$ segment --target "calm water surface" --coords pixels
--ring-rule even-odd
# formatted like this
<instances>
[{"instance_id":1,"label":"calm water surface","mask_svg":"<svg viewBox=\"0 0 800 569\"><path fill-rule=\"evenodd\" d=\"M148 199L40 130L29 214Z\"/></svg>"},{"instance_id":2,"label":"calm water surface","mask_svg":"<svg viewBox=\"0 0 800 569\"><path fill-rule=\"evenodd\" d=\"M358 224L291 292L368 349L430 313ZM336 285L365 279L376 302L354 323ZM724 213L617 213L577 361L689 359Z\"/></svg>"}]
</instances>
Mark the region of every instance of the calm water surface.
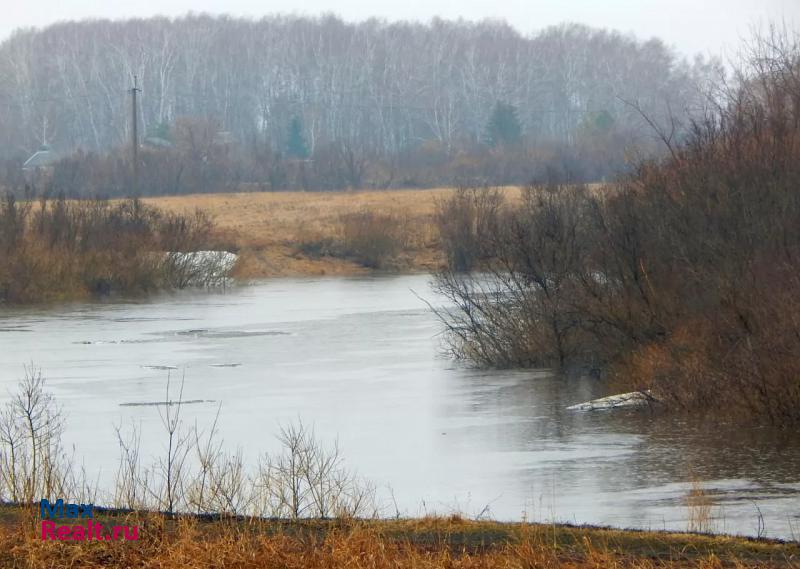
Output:
<instances>
[{"instance_id":1,"label":"calm water surface","mask_svg":"<svg viewBox=\"0 0 800 569\"><path fill-rule=\"evenodd\" d=\"M472 516L487 510L491 517L505 520L562 521L659 529L687 529L686 495L697 480L713 501L713 528L719 532L756 534L761 513L769 536L800 538L800 443L796 434L764 429L743 429L638 413L577 413L564 410L569 405L607 394L602 384L591 379L565 381L542 371L477 371L464 368L441 355L440 326L419 297L438 303L424 275L384 278L275 280L218 293L185 293L159 296L146 301L73 304L44 308L4 310L0 316L0 383L4 400L23 373L23 364L34 362L48 378L50 388L68 412L67 443L90 472L99 472L100 486L108 485L116 469L118 450L113 425L141 424L143 455L155 456L164 448L157 407L137 404L164 401L166 373L160 366L174 366L185 375L184 399L210 401L185 407L186 423L210 426L221 402L220 431L228 448L240 448L253 465L261 452L277 449L274 435L280 425L299 418L314 425L321 438L338 439L348 465L376 483L388 505L386 515L395 514L391 493L402 515L461 512Z\"/></svg>"}]
</instances>

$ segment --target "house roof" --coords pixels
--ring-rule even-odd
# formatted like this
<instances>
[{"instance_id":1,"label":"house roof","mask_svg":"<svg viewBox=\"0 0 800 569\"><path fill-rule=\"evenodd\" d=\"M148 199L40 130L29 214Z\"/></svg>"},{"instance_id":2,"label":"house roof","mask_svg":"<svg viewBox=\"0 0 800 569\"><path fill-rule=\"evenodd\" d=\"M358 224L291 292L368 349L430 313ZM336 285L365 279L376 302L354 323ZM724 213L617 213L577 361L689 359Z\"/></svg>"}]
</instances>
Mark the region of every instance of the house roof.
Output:
<instances>
[{"instance_id":1,"label":"house roof","mask_svg":"<svg viewBox=\"0 0 800 569\"><path fill-rule=\"evenodd\" d=\"M30 170L51 165L58 160L58 156L52 151L48 145L42 145L39 150L29 157L23 165L23 169Z\"/></svg>"}]
</instances>

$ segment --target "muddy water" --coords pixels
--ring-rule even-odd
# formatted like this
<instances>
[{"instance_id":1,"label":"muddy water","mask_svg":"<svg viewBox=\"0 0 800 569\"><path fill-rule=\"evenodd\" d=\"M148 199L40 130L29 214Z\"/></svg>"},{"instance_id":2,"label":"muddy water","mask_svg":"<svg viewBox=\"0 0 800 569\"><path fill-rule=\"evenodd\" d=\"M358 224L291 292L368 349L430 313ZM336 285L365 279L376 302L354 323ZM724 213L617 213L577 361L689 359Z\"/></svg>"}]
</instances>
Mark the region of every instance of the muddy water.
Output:
<instances>
[{"instance_id":1,"label":"muddy water","mask_svg":"<svg viewBox=\"0 0 800 569\"><path fill-rule=\"evenodd\" d=\"M568 412L566 406L605 394L603 385L592 379L564 381L545 371L477 371L463 368L440 354L439 324L419 297L437 303L424 275L391 278L277 280L217 293L186 293L160 296L146 301L72 304L55 307L3 311L0 317L0 381L4 400L22 373L24 363L34 362L49 379L49 386L68 413L67 443L81 463L107 488L116 468L118 454L113 425L141 424L143 455L154 458L163 448L158 408L147 404L165 400L165 377L185 377L184 399L195 401L183 409L186 424L210 425L221 403L220 432L229 448L240 448L252 464L261 452L276 448L274 435L280 424L299 418L314 425L322 439L337 437L348 464L377 485L387 505L386 515L412 515L458 512L507 520L560 521L658 529L687 529L687 496L693 482L700 484L711 501L712 529L722 532L756 534L761 518L769 536L800 537L800 441L793 434L764 429L743 429L638 413Z\"/></svg>"}]
</instances>

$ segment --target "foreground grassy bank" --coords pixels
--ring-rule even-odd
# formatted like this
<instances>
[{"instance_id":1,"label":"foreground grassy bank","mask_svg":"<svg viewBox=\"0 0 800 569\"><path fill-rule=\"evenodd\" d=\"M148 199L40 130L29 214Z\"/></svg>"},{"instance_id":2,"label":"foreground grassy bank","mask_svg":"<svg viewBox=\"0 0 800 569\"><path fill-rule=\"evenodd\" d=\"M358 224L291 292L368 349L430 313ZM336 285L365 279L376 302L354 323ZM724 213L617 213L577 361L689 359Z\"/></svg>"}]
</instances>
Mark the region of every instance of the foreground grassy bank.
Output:
<instances>
[{"instance_id":1,"label":"foreground grassy bank","mask_svg":"<svg viewBox=\"0 0 800 569\"><path fill-rule=\"evenodd\" d=\"M362 274L375 269L398 272L435 271L443 266L445 258L441 248L436 219L439 204L451 198L455 191L452 187L418 190L365 191L357 192L264 192L221 194L208 194L146 198L144 202L170 214L187 214L198 208L209 214L223 240L239 245L240 258L236 275L243 278L282 276L335 275ZM508 199L514 201L520 194L520 188L508 187L500 190Z\"/></svg>"},{"instance_id":2,"label":"foreground grassy bank","mask_svg":"<svg viewBox=\"0 0 800 569\"><path fill-rule=\"evenodd\" d=\"M96 522L109 526L116 524L139 525L139 541L76 543L44 542L39 537L39 520L30 510L7 506L0 508L0 564L4 567L54 568L63 567L235 567L239 568L308 567L420 567L543 567L612 567L639 568L662 567L797 567L800 556L799 544L718 536L618 530L575 526L468 521L458 517L379 521L264 520L236 519L203 520L189 516L171 520L157 514L127 514L116 512L96 512Z\"/></svg>"}]
</instances>

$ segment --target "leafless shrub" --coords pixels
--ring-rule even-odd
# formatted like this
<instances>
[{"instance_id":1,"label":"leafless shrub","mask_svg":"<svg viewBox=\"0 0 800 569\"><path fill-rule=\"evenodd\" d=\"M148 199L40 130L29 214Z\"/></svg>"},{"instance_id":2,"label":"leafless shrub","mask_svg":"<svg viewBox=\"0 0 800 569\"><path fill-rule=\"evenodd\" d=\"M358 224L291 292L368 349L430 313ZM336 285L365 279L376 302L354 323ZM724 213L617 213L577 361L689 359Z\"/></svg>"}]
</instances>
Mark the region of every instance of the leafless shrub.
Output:
<instances>
[{"instance_id":1,"label":"leafless shrub","mask_svg":"<svg viewBox=\"0 0 800 569\"><path fill-rule=\"evenodd\" d=\"M496 188L464 187L458 189L452 197L437 204L435 220L439 230L441 245L446 255L449 269L459 272L469 271L478 267L481 262L489 259L493 254L493 245L499 230L500 216L505 203L502 192Z\"/></svg>"},{"instance_id":2,"label":"leafless shrub","mask_svg":"<svg viewBox=\"0 0 800 569\"><path fill-rule=\"evenodd\" d=\"M341 239L341 252L343 256L351 257L364 266L372 268L386 268L395 258L404 245L405 230L401 219L396 215L378 213L368 210L342 215L340 219Z\"/></svg>"},{"instance_id":3,"label":"leafless shrub","mask_svg":"<svg viewBox=\"0 0 800 569\"><path fill-rule=\"evenodd\" d=\"M374 486L347 469L337 444L327 448L302 421L282 428L278 437L283 450L275 456L264 455L258 468L251 474L241 450L227 452L218 436L219 411L209 430L203 433L197 425L188 429L182 420L184 379L176 386L168 374L164 402L158 411L165 437L164 452L147 465L140 452L141 436L136 423L126 429L115 427L120 454L114 487L111 491L111 505L132 511L155 510L169 514L192 513L207 515L242 515L299 518L367 517L377 515ZM16 394L0 413L0 499L28 504L42 497L72 499L94 503L99 493L97 483L62 450L63 416L60 407L44 388L45 382L39 370L29 366Z\"/></svg>"},{"instance_id":4,"label":"leafless shrub","mask_svg":"<svg viewBox=\"0 0 800 569\"><path fill-rule=\"evenodd\" d=\"M453 308L437 310L448 331L447 339L454 354L486 366L524 366L563 365L567 358L585 347L586 338L580 327L582 321L577 305L581 285L589 278L582 263L586 250L582 228L589 202L584 187L531 186L524 191L521 205L506 211L499 211L493 198L483 198L475 205L474 197L457 195L452 198L454 205L444 206L443 211L461 210L465 199L469 199L469 212L483 211L489 219L479 241L475 214L460 218L441 216L450 220L448 232L471 236L459 239L460 247L473 245L482 259L481 273L461 275L459 266L452 266L436 276L435 287L450 300ZM456 262L466 263L464 255L456 255ZM458 229L464 222L473 227Z\"/></svg>"},{"instance_id":5,"label":"leafless shrub","mask_svg":"<svg viewBox=\"0 0 800 569\"><path fill-rule=\"evenodd\" d=\"M196 470L192 475L192 480L187 491L187 500L190 507L196 512L202 514L214 513L218 514L235 515L250 512L252 503L255 497L253 482L247 471L241 450L231 453L224 451L222 441L218 439L217 425L221 408L220 407L208 433L204 437L197 425L194 430L193 452L196 456Z\"/></svg>"},{"instance_id":6,"label":"leafless shrub","mask_svg":"<svg viewBox=\"0 0 800 569\"><path fill-rule=\"evenodd\" d=\"M283 451L276 457L265 455L260 465L257 479L260 513L265 516L294 518L309 517L327 518L334 517L359 517L375 513L374 488L362 481L344 468L342 456L336 443L330 448L325 448L316 437L313 430L299 422L282 428L278 437Z\"/></svg>"},{"instance_id":7,"label":"leafless shrub","mask_svg":"<svg viewBox=\"0 0 800 569\"><path fill-rule=\"evenodd\" d=\"M74 488L75 477L69 468L61 443L61 435L63 431L63 413L49 392L45 391L45 381L39 370L31 366L25 368L25 375L12 399L8 402L0 415L0 489L5 498L15 502L31 502L40 496L68 495Z\"/></svg>"},{"instance_id":8,"label":"leafless shrub","mask_svg":"<svg viewBox=\"0 0 800 569\"><path fill-rule=\"evenodd\" d=\"M162 270L165 281L173 288L182 289L192 286L199 287L226 287L230 280L230 275L237 261L237 255L226 251L195 251L191 252L170 252L165 255L162 262Z\"/></svg>"},{"instance_id":9,"label":"leafless shrub","mask_svg":"<svg viewBox=\"0 0 800 569\"><path fill-rule=\"evenodd\" d=\"M140 431L134 423L128 432L124 433L121 427L115 427L120 453L118 469L116 474L113 505L119 508L134 510L146 508L146 494L148 482L141 464L140 453L141 436Z\"/></svg>"},{"instance_id":10,"label":"leafless shrub","mask_svg":"<svg viewBox=\"0 0 800 569\"><path fill-rule=\"evenodd\" d=\"M227 452L218 434L219 409L210 429L204 432L196 425L190 430L182 426L181 417L183 381L176 400L170 400L170 382L168 378L167 397L163 410L158 409L166 437L165 453L147 468L142 468L139 450L139 435L135 427L127 435L117 430L121 454L116 484L115 502L117 506L135 510L153 509L171 513L189 512L205 515L247 515L290 518L313 517L323 518L375 516L377 512L374 486L346 469L337 443L328 449L317 439L313 431L300 422L283 427L278 436L282 451L276 455L265 454L254 473L248 468L241 450Z\"/></svg>"}]
</instances>

